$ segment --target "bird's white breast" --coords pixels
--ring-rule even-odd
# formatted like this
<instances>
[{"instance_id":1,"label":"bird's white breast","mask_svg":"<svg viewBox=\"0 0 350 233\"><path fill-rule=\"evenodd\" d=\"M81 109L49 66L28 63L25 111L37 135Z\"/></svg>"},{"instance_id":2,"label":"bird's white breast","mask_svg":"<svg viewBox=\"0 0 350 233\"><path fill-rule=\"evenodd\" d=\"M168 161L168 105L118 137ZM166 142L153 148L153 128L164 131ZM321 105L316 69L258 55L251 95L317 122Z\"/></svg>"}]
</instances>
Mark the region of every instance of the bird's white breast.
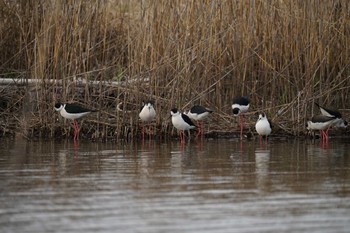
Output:
<instances>
[{"instance_id":1,"label":"bird's white breast","mask_svg":"<svg viewBox=\"0 0 350 233\"><path fill-rule=\"evenodd\" d=\"M258 120L255 127L256 127L256 130L259 135L268 135L270 134L272 130L270 125L267 119L268 118L265 118Z\"/></svg>"},{"instance_id":2,"label":"bird's white breast","mask_svg":"<svg viewBox=\"0 0 350 233\"><path fill-rule=\"evenodd\" d=\"M151 121L155 118L156 114L156 113L153 107L148 108L150 107L145 106L139 114L140 119L145 122L149 122Z\"/></svg>"},{"instance_id":3,"label":"bird's white breast","mask_svg":"<svg viewBox=\"0 0 350 233\"><path fill-rule=\"evenodd\" d=\"M172 123L175 128L179 130L188 130L194 128L194 126L192 126L185 122L182 117L181 114L177 114L172 116Z\"/></svg>"}]
</instances>

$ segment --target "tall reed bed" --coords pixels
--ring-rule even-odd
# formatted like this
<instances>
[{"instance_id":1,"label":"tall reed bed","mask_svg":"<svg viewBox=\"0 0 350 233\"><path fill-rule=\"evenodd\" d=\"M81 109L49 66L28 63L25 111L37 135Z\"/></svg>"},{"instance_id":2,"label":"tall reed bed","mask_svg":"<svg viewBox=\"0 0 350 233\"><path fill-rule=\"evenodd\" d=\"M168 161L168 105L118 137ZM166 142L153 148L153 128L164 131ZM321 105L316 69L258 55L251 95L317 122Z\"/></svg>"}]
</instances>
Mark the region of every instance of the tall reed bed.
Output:
<instances>
[{"instance_id":1,"label":"tall reed bed","mask_svg":"<svg viewBox=\"0 0 350 233\"><path fill-rule=\"evenodd\" d=\"M194 104L201 104L215 109L210 126L212 130L232 131L237 130L230 109L232 98L237 95L248 95L253 103L246 123L253 126L258 111L265 111L283 132L297 135L303 131L306 118L317 112L313 108L313 101L326 105L333 105L343 110L345 117L349 115L348 93L350 82L350 27L350 3L346 0L329 1L279 0L222 1L152 0L138 1L134 0L76 1L5 1L0 2L0 45L2 53L0 57L0 74L2 78L36 78L42 80L35 85L11 86L2 87L0 94L4 103L1 115L3 133L11 127L29 137L33 135L55 137L69 134L69 129L52 109L55 102L78 102L86 106L100 109L99 113L86 119L83 133L94 138L133 138L139 134L138 117L139 104L146 99L155 99L158 114L155 125L159 133L168 135L172 128L167 116L173 106L186 110ZM133 111L117 111L118 102L133 107ZM107 82L118 81L118 86ZM13 121L9 127L8 117ZM16 103L17 108L8 108Z\"/></svg>"}]
</instances>

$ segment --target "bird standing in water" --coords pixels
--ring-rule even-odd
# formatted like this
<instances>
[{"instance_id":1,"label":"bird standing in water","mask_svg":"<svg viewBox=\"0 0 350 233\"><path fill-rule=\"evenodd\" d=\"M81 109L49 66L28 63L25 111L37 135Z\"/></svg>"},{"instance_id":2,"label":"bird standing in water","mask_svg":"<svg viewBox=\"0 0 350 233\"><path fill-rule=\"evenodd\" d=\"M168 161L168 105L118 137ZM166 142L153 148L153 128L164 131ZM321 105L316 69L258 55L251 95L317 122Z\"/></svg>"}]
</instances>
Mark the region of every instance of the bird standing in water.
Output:
<instances>
[{"instance_id":1,"label":"bird standing in water","mask_svg":"<svg viewBox=\"0 0 350 233\"><path fill-rule=\"evenodd\" d=\"M260 115L259 113L259 117L257 121L255 126L256 130L259 135L260 139L260 145L262 142L262 137L265 136L266 138L266 144L268 141L268 136L271 134L272 130L272 125L270 121L271 120L268 120L266 115L265 113L261 113Z\"/></svg>"},{"instance_id":2,"label":"bird standing in water","mask_svg":"<svg viewBox=\"0 0 350 233\"><path fill-rule=\"evenodd\" d=\"M188 116L180 112L179 112L177 108L173 108L171 111L172 121L173 126L180 131L180 138L181 144L185 143L185 136L184 131L196 128L196 126L191 120Z\"/></svg>"},{"instance_id":3,"label":"bird standing in water","mask_svg":"<svg viewBox=\"0 0 350 233\"><path fill-rule=\"evenodd\" d=\"M199 136L201 136L201 140L203 137L205 129L204 128L204 124L203 120L205 120L213 111L209 109L199 105L194 105L187 114L190 118L198 122L199 127L198 128L198 132L196 136L196 138Z\"/></svg>"},{"instance_id":4,"label":"bird standing in water","mask_svg":"<svg viewBox=\"0 0 350 233\"><path fill-rule=\"evenodd\" d=\"M59 111L61 116L67 119L71 119L73 120L74 134L74 140L78 140L80 132L80 129L78 125L77 119L78 119L87 115L93 112L97 112L99 110L93 110L82 107L80 105L67 103L65 104L60 103L56 103L54 108L55 108L56 111Z\"/></svg>"},{"instance_id":5,"label":"bird standing in water","mask_svg":"<svg viewBox=\"0 0 350 233\"><path fill-rule=\"evenodd\" d=\"M329 127L331 127L337 119L334 117L327 116L321 115L315 115L317 116L313 116L311 119L307 121L307 129L312 131L315 130L319 130L320 132L320 136L323 142L328 143L328 139L329 139L328 133ZM324 131L325 129L326 131L326 132Z\"/></svg>"},{"instance_id":6,"label":"bird standing in water","mask_svg":"<svg viewBox=\"0 0 350 233\"><path fill-rule=\"evenodd\" d=\"M233 99L232 109L234 116L239 116L240 118L240 136L241 140L243 139L243 135L244 119L244 113L246 113L248 111L250 103L250 100L246 97L242 97L238 96Z\"/></svg>"},{"instance_id":7,"label":"bird standing in water","mask_svg":"<svg viewBox=\"0 0 350 233\"><path fill-rule=\"evenodd\" d=\"M143 124L148 123L154 120L156 116L156 113L154 107L154 102L152 101L148 101L144 103L139 114L139 116L142 122L142 138L144 141L145 125ZM149 139L151 136L151 131L149 127L148 131Z\"/></svg>"},{"instance_id":8,"label":"bird standing in water","mask_svg":"<svg viewBox=\"0 0 350 233\"><path fill-rule=\"evenodd\" d=\"M326 108L321 106L317 103L314 104L320 109L322 115L325 116L330 117L334 117L335 119L332 124L331 126L333 126L339 128L346 128L348 124L348 122L342 118L342 116L340 112L336 109L330 108ZM329 137L328 133L328 129L326 132L327 139Z\"/></svg>"}]
</instances>

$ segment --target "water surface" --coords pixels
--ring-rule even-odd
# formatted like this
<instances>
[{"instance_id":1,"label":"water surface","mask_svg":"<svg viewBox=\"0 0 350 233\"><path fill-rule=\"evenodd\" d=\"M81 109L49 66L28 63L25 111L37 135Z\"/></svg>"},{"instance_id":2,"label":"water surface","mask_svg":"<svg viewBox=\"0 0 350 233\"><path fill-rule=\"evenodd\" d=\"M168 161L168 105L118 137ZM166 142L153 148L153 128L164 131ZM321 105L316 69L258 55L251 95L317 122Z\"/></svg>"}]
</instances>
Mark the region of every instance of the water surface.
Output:
<instances>
[{"instance_id":1,"label":"water surface","mask_svg":"<svg viewBox=\"0 0 350 233\"><path fill-rule=\"evenodd\" d=\"M331 141L327 147L316 142L306 141L272 141L267 145L254 141L216 140L190 143L182 146L176 141L169 142L149 141L142 143L120 143L116 144L83 142L76 144L70 141L62 142L36 142L1 140L0 148L0 232L253 232L348 232L350 228L350 141Z\"/></svg>"}]
</instances>

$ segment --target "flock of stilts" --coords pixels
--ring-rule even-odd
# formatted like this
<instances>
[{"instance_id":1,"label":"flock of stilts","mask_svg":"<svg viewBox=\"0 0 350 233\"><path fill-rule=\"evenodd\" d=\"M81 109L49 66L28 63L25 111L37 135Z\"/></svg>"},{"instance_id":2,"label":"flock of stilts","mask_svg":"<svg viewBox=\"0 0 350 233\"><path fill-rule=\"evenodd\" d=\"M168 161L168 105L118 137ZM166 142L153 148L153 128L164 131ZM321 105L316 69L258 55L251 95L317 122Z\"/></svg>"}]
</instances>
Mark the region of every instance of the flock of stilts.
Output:
<instances>
[{"instance_id":1,"label":"flock of stilts","mask_svg":"<svg viewBox=\"0 0 350 233\"><path fill-rule=\"evenodd\" d=\"M185 143L185 135L184 131L197 128L196 138L200 137L202 140L204 133L204 121L213 111L210 109L199 105L195 105L187 112L182 113L176 108L170 109L172 125L180 132L180 139L181 143ZM316 104L322 114L314 116L309 120L307 122L307 130L312 131L319 130L321 139L325 142L328 142L328 131L331 126L343 128L347 127L347 122L343 119L341 114L338 110L322 107ZM55 110L60 112L62 117L73 120L74 136L74 140L79 140L80 129L77 122L78 119L92 112L97 112L97 110L87 109L76 104L68 103L64 104L58 102L55 106ZM248 111L250 104L249 98L240 96L233 99L232 110L234 116L239 116L240 120L240 138L243 139L244 118L244 114ZM156 113L153 101L146 101L143 105L139 114L139 117L142 122L142 140L145 136L145 124L152 122L156 118ZM268 120L265 113L260 113L255 128L260 137L260 142L262 142L262 137L265 136L267 143L268 137L272 131L272 125L270 120ZM148 131L149 136L151 135L151 131L149 128ZM192 122L197 121L197 125Z\"/></svg>"}]
</instances>

